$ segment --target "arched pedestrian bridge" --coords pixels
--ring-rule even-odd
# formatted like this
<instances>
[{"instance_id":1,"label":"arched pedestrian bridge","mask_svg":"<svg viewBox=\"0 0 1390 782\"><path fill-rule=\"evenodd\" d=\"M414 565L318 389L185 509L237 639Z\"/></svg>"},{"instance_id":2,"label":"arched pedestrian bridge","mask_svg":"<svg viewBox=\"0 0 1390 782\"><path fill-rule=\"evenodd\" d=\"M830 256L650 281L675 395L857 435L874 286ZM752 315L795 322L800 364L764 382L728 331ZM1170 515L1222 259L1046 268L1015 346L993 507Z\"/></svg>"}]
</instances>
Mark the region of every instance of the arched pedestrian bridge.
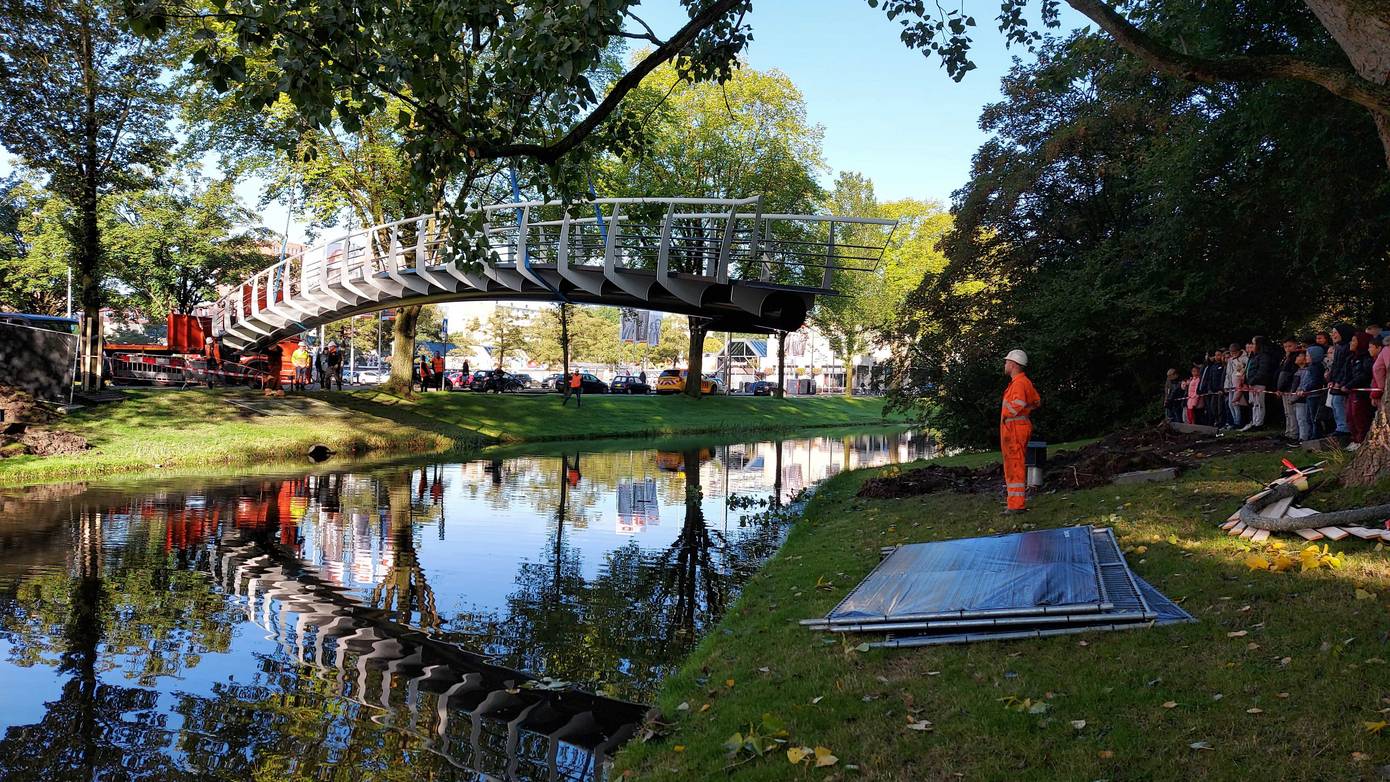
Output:
<instances>
[{"instance_id":1,"label":"arched pedestrian bridge","mask_svg":"<svg viewBox=\"0 0 1390 782\"><path fill-rule=\"evenodd\" d=\"M712 329L763 332L799 329L818 295L831 295L836 270L867 271L874 269L897 221L846 216L762 214L761 199L611 198L566 206L560 201L512 203L483 207L483 233L468 238L490 252L491 259L472 268L454 263L448 219L433 213L355 231L288 257L236 286L217 302L213 329L232 348L251 349L348 316L406 305L473 300L561 300L708 317Z\"/></svg>"}]
</instances>

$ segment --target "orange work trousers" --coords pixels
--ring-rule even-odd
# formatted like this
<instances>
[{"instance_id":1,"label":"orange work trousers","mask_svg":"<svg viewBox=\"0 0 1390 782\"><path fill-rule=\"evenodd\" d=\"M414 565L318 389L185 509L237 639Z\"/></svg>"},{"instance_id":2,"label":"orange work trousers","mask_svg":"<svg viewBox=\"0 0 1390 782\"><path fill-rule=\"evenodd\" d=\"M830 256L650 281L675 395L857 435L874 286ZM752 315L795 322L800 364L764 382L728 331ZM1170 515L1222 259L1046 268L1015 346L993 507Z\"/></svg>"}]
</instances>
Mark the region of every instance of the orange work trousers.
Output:
<instances>
[{"instance_id":1,"label":"orange work trousers","mask_svg":"<svg viewBox=\"0 0 1390 782\"><path fill-rule=\"evenodd\" d=\"M1003 458L1008 510L1024 510L1026 506L1026 459L1027 445L1031 437L1032 428L1030 420L1019 420L1005 421L1001 423L1001 450Z\"/></svg>"}]
</instances>

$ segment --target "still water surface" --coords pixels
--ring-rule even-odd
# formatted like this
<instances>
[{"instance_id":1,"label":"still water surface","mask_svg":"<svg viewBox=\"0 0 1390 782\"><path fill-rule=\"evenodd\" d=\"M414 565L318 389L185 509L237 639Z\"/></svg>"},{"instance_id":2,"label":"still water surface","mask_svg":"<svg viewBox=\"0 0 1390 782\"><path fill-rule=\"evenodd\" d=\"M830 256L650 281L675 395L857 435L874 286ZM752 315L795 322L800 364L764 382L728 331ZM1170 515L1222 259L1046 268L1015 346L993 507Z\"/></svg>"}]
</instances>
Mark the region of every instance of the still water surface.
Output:
<instances>
[{"instance_id":1,"label":"still water surface","mask_svg":"<svg viewBox=\"0 0 1390 782\"><path fill-rule=\"evenodd\" d=\"M930 456L932 443L911 433L887 432L748 443L622 446L379 470L346 467L272 476L177 478L155 486L69 485L0 492L0 780L372 780L595 779L607 757L640 725L644 701L730 603L742 583L781 544L785 521L763 510L844 469Z\"/></svg>"}]
</instances>

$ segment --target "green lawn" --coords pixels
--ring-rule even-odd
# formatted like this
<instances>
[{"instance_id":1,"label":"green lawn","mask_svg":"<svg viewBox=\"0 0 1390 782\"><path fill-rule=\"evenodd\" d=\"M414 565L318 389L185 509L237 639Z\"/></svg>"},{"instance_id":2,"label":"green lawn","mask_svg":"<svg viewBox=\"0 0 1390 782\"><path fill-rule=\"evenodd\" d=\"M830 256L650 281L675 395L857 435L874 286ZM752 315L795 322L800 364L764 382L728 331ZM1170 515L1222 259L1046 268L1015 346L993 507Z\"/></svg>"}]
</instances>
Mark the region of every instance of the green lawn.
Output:
<instances>
[{"instance_id":1,"label":"green lawn","mask_svg":"<svg viewBox=\"0 0 1390 782\"><path fill-rule=\"evenodd\" d=\"M248 391L191 389L187 390L130 390L125 401L82 409L55 424L85 436L94 448L78 455L45 457L23 456L0 460L0 486L157 469L239 466L282 461L304 462L308 447L320 442L343 454L404 456L473 450L488 444L619 437L796 430L810 427L883 424L881 400L822 397L788 399L721 397L693 400L683 397L587 397L583 409L561 408L559 395L524 396L434 392L409 400L370 391L307 394L269 400ZM260 416L242 404L273 413Z\"/></svg>"},{"instance_id":2,"label":"green lawn","mask_svg":"<svg viewBox=\"0 0 1390 782\"><path fill-rule=\"evenodd\" d=\"M1020 523L999 514L1002 498L945 494L898 500L859 500L853 495L872 470L842 474L825 483L777 556L745 587L742 596L665 686L658 700L670 735L631 743L618 757L619 770L638 780L722 779L731 763L722 745L768 715L785 726L792 746L827 747L839 760L829 767L791 766L784 750L737 764L735 780L993 780L1382 779L1390 760L1390 726L1377 734L1366 727L1390 720L1390 569L1386 550L1352 539L1330 547L1346 554L1341 569L1278 573L1252 571L1243 564L1243 544L1216 527L1257 485L1245 476L1276 477L1278 453L1216 459L1178 482L1041 496ZM1086 523L1115 527L1134 570L1184 606L1199 624L1046 639L918 649L857 651L861 639L806 630L796 621L824 614L878 562L880 546L1009 531L1021 523L1044 527ZM1316 491L1307 504L1327 510L1390 492L1384 485L1370 492ZM1040 706L1016 708L1024 698Z\"/></svg>"}]
</instances>

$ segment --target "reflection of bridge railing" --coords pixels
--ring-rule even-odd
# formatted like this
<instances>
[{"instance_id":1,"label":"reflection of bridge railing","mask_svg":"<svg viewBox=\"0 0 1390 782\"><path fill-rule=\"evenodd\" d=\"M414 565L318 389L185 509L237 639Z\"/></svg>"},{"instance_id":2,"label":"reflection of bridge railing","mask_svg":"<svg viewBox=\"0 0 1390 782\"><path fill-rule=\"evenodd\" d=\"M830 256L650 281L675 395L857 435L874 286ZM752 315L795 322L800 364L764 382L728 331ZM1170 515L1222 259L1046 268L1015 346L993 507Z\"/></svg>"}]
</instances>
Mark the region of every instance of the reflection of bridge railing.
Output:
<instances>
[{"instance_id":1,"label":"reflection of bridge railing","mask_svg":"<svg viewBox=\"0 0 1390 782\"><path fill-rule=\"evenodd\" d=\"M351 594L315 575L314 570L280 547L230 533L221 546L220 579L229 591L247 599L247 615L297 660L331 675L342 689L341 695L382 714L373 719L414 737L422 746L460 768L492 779L596 779L605 757L634 733L645 707L582 692L527 687L533 676L495 665L484 658L382 617L384 612L361 605ZM404 681L404 692L393 695L393 676Z\"/></svg>"},{"instance_id":2,"label":"reflection of bridge railing","mask_svg":"<svg viewBox=\"0 0 1390 782\"><path fill-rule=\"evenodd\" d=\"M637 307L711 317L722 328L769 330L799 327L816 294L828 292L836 270L867 271L875 268L895 221L841 216L763 214L760 199L614 198L567 206L558 201L492 205L483 208L483 230L466 240L489 256L473 270L454 263L449 218L441 214L429 214L358 230L290 256L251 277L218 302L213 328L235 347L263 343L322 322L416 300L444 301L471 298L570 298L575 301ZM575 216L570 212L592 209L595 216ZM878 227L847 234L847 227Z\"/></svg>"}]
</instances>

